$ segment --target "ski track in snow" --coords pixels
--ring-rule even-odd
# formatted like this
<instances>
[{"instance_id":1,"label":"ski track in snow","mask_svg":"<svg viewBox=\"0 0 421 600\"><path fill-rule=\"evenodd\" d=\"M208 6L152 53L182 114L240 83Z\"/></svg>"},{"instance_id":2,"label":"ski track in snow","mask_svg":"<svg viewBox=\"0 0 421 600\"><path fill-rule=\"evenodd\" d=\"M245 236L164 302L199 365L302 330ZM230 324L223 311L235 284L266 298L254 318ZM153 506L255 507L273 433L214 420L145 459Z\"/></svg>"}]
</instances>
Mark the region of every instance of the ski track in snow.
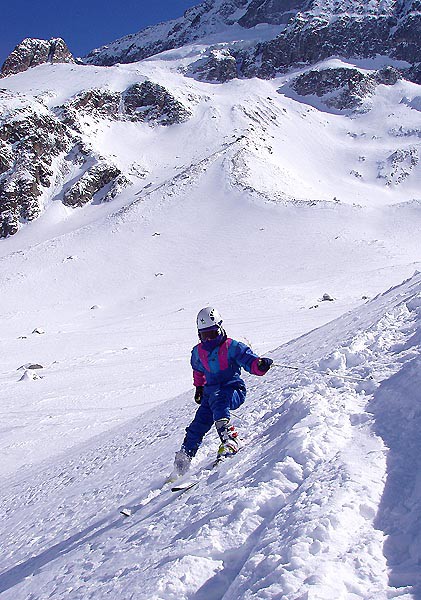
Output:
<instances>
[{"instance_id":1,"label":"ski track in snow","mask_svg":"<svg viewBox=\"0 0 421 600\"><path fill-rule=\"evenodd\" d=\"M421 274L329 324L279 348L271 354L277 364L310 365L315 369L295 374L275 366L264 380L249 379L248 411L239 410L238 427L246 436L244 448L237 456L202 478L198 486L180 495L162 485L193 409L190 394L172 400L165 413L158 408L106 435L99 436L54 465L41 465L27 477L18 477L2 490L2 546L0 590L4 599L64 598L81 599L112 597L142 600L227 600L281 598L287 600L306 598L325 600L353 599L419 598L420 589L420 457L420 412L416 401L420 384ZM192 467L193 473L207 467L216 449L215 435L209 434ZM129 504L135 512L129 519L119 515L118 507ZM340 374L362 379L358 381L342 379Z\"/></svg>"}]
</instances>

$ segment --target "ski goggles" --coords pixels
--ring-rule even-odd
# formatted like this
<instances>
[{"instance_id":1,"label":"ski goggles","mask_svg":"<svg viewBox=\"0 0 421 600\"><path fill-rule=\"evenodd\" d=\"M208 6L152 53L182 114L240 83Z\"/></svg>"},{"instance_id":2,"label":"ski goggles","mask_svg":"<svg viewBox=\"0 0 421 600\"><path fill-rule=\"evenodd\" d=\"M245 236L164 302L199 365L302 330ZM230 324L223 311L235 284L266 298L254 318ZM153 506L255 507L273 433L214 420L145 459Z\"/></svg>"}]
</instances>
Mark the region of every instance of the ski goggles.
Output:
<instances>
[{"instance_id":1,"label":"ski goggles","mask_svg":"<svg viewBox=\"0 0 421 600\"><path fill-rule=\"evenodd\" d=\"M220 334L221 336L221 327L216 327L218 328L214 328L206 330L199 330L198 333L199 337L201 341L209 341L217 339Z\"/></svg>"}]
</instances>

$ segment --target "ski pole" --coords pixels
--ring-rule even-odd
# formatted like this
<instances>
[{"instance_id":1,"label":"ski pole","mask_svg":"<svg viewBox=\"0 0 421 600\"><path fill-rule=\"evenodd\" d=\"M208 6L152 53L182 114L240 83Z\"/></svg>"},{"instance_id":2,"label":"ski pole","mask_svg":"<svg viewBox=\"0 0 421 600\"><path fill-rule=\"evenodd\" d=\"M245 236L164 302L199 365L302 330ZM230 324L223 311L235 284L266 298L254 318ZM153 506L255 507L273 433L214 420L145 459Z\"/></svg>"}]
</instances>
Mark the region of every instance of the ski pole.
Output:
<instances>
[{"instance_id":1,"label":"ski pole","mask_svg":"<svg viewBox=\"0 0 421 600\"><path fill-rule=\"evenodd\" d=\"M363 378L346 375L338 373L334 373L325 371L319 371L315 369L282 364L274 363L270 366L272 367L289 369L299 371L309 372L321 375L336 376L340 378L346 379L363 382L374 379L372 375L367 376L369 377Z\"/></svg>"}]
</instances>

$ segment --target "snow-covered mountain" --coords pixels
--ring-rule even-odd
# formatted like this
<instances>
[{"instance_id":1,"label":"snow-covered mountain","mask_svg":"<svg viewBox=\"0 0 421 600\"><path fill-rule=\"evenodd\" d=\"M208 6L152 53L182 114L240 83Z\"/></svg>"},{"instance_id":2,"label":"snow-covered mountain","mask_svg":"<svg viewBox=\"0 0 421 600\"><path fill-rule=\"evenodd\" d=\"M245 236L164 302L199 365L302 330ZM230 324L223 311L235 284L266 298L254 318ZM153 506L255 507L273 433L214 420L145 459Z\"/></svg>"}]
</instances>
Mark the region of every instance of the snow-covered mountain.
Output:
<instances>
[{"instance_id":1,"label":"snow-covered mountain","mask_svg":"<svg viewBox=\"0 0 421 600\"><path fill-rule=\"evenodd\" d=\"M49 44L25 43L21 53L30 68L2 77L0 95L0 385L2 404L0 483L4 518L1 523L0 594L7 600L135 598L139 600L261 599L312 600L416 598L420 595L419 446L421 211L421 88L414 77L416 62L397 60L392 51L368 57L324 54L293 67L272 63L271 79L244 78L246 64L268 68L267 54L296 30L298 20L329 21L329 35L344 23L389 22L388 36L397 31L397 19L418 18L417 3L254 2L206 2L171 24L163 24L133 37L133 51L155 45L154 53L134 63L115 58L129 48L127 38L90 57L114 57L111 66L54 60ZM205 471L216 453L216 437L210 432L191 470L202 478L199 485L179 498L163 485L194 409L189 352L196 342L195 317L200 307L212 304L220 308L228 334L251 345L259 355L269 354L277 364L264 379L247 378L248 400L235 419L245 445L234 461L208 476ZM131 505L135 514L126 522L118 513L121 504ZM170 27L172 49L159 52Z\"/></svg>"},{"instance_id":2,"label":"snow-covered mountain","mask_svg":"<svg viewBox=\"0 0 421 600\"><path fill-rule=\"evenodd\" d=\"M131 171L120 167L122 160L96 147L96 127L91 128L91 119L106 128L112 120L127 123L147 122L151 126L167 126L190 121L184 128L185 134L203 118L201 109L209 94L195 82L226 82L244 77L271 77L281 72L287 75L274 82L281 97L298 94L311 104L310 96L322 98L328 110L367 111L378 86L395 86L400 79L419 82L420 37L420 11L417 2L334 2L318 1L292 2L261 0L209 0L189 10L180 19L155 26L117 41L88 55L85 62L100 65L131 64L171 48L180 49L167 52L169 79L164 72L154 81L154 69L118 66L105 73L76 64L63 40L24 40L7 59L2 69L4 85L0 94L0 237L17 233L21 224L36 219L53 199L60 199L66 206L79 206L92 201L103 202L115 197L124 189L147 175L147 168L134 166ZM256 91L252 101L239 95L231 109L237 113L232 122L248 149L254 147L259 157L270 152L269 175L279 177L278 166L284 162L283 149L269 142L279 138L271 125L279 126L286 108L278 95L259 98L259 86L252 84ZM388 185L401 183L417 167L419 159L417 140L419 136L418 102L409 85L409 108L403 116L402 130L389 129L386 135L402 139L390 141L388 154L379 151L370 174ZM44 75L33 76L33 66L58 64L71 65L57 70L57 81L46 80ZM294 192L289 191L292 186L280 184L282 198L307 198L293 183ZM242 186L243 155L232 169L238 176L236 182ZM218 125L210 120L207 126L218 139ZM128 137L137 139L139 128L134 124ZM365 177L354 165L349 171L357 178ZM30 72L20 80L9 76L23 72L29 68ZM322 62L338 53L340 62ZM266 183L256 192L264 194L270 185ZM406 103L406 95L395 99ZM258 179L251 172L249 178L254 182ZM366 161L363 152L357 160ZM217 118L205 110L206 117Z\"/></svg>"},{"instance_id":3,"label":"snow-covered mountain","mask_svg":"<svg viewBox=\"0 0 421 600\"><path fill-rule=\"evenodd\" d=\"M421 40L421 9L419 0L398 0L364 2L356 0L207 0L188 10L178 19L152 27L125 37L91 52L85 59L88 63L102 65L134 62L167 50L200 40L210 42L226 42L226 49L235 65L230 77L245 76L273 77L277 72L284 72L292 66L311 64L335 55L347 58L374 57L379 54L406 61L406 77L420 83Z\"/></svg>"},{"instance_id":4,"label":"snow-covered mountain","mask_svg":"<svg viewBox=\"0 0 421 600\"><path fill-rule=\"evenodd\" d=\"M332 60L270 80L235 80L220 87L203 81L203 73L210 75L201 61L209 46L194 45L171 51L161 58L110 68L65 64L43 65L4 79L0 99L0 236L15 234L23 224L36 218L53 204L76 207L89 203L96 205L117 197L124 188L130 203L163 187L175 190L186 181L187 174L200 171L219 157L224 156L222 176L228 185L276 202L332 201L368 205L388 204L417 199L420 179L419 150L420 131L419 86L401 79L400 71L388 65L387 59L363 63ZM124 131L124 138L119 142L119 131ZM196 143L178 143L196 138ZM214 55L224 51L213 48Z\"/></svg>"}]
</instances>

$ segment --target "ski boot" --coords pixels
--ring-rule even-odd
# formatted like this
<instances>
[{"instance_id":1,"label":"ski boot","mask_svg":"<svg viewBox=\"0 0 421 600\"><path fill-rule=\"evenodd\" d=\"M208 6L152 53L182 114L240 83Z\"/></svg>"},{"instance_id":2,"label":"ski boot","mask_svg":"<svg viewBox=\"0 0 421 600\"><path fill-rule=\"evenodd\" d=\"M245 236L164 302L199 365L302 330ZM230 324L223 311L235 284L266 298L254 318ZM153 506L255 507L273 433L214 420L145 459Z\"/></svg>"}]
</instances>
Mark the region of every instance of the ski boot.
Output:
<instances>
[{"instance_id":1,"label":"ski boot","mask_svg":"<svg viewBox=\"0 0 421 600\"><path fill-rule=\"evenodd\" d=\"M173 470L167 479L168 483L176 481L180 477L186 474L190 467L192 457L187 454L182 447L180 450L176 452L174 462Z\"/></svg>"},{"instance_id":2,"label":"ski boot","mask_svg":"<svg viewBox=\"0 0 421 600\"><path fill-rule=\"evenodd\" d=\"M237 453L240 447L238 433L233 425L229 423L229 419L223 418L215 421L215 426L221 441L221 443L218 450L216 462L219 462L225 458L232 456Z\"/></svg>"}]
</instances>

